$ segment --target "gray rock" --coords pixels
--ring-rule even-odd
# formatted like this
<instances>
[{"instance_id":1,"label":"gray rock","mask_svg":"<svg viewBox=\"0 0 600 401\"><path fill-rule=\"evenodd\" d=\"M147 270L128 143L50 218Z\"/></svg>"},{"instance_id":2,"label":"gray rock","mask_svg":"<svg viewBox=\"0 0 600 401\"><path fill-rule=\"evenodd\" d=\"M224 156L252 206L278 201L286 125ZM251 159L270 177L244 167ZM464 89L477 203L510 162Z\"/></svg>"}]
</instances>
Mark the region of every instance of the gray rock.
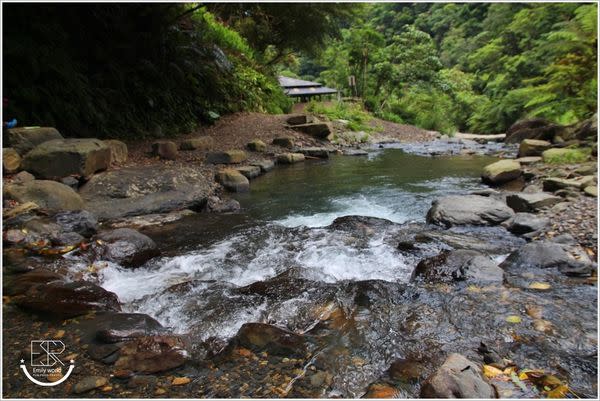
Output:
<instances>
[{"instance_id":1,"label":"gray rock","mask_svg":"<svg viewBox=\"0 0 600 401\"><path fill-rule=\"evenodd\" d=\"M35 180L19 184L14 184L4 187L4 197L8 199L13 199L21 203L29 202L33 202L42 208L52 212L56 212L64 210L80 210L84 208L84 201L73 189L55 181Z\"/></svg>"},{"instance_id":2,"label":"gray rock","mask_svg":"<svg viewBox=\"0 0 600 401\"><path fill-rule=\"evenodd\" d=\"M559 244L550 242L540 241L536 241L527 244L510 254L499 266L506 271L514 270L519 271L532 268L536 269L540 268L543 269L557 267L555 268L574 266L580 263L569 256Z\"/></svg>"},{"instance_id":3,"label":"gray rock","mask_svg":"<svg viewBox=\"0 0 600 401\"><path fill-rule=\"evenodd\" d=\"M262 160L250 164L253 166L257 166L262 170L260 171L264 173L270 171L274 169L275 163L271 160Z\"/></svg>"},{"instance_id":4,"label":"gray rock","mask_svg":"<svg viewBox=\"0 0 600 401\"><path fill-rule=\"evenodd\" d=\"M315 138L324 140L328 140L332 134L333 130L329 123L322 123L318 122L316 123L310 123L295 125L291 127L295 130L307 134Z\"/></svg>"},{"instance_id":5,"label":"gray rock","mask_svg":"<svg viewBox=\"0 0 600 401\"><path fill-rule=\"evenodd\" d=\"M116 164L122 164L126 162L128 158L128 150L127 146L124 142L117 140L112 139L110 140L104 140L103 142L110 150L111 155L110 162Z\"/></svg>"},{"instance_id":6,"label":"gray rock","mask_svg":"<svg viewBox=\"0 0 600 401\"><path fill-rule=\"evenodd\" d=\"M469 250L460 249L452 251L445 251L436 256L422 260L416 267L411 276L411 280L422 280L431 283L462 281L481 283L501 283L503 279L503 270L497 266L492 259L478 252Z\"/></svg>"},{"instance_id":7,"label":"gray rock","mask_svg":"<svg viewBox=\"0 0 600 401\"><path fill-rule=\"evenodd\" d=\"M216 196L212 196L208 198L207 207L207 211L215 213L222 213L233 212L237 211L241 209L241 207L238 201L233 199L222 199Z\"/></svg>"},{"instance_id":8,"label":"gray rock","mask_svg":"<svg viewBox=\"0 0 600 401\"><path fill-rule=\"evenodd\" d=\"M569 180L570 179L552 178L547 178L543 180L543 190L549 192L553 192L561 189L568 188L575 188L579 189L582 184L578 181L573 179Z\"/></svg>"},{"instance_id":9,"label":"gray rock","mask_svg":"<svg viewBox=\"0 0 600 401\"><path fill-rule=\"evenodd\" d=\"M77 190L79 187L79 180L74 177L70 176L66 177L65 177L60 180L61 183L75 190Z\"/></svg>"},{"instance_id":10,"label":"gray rock","mask_svg":"<svg viewBox=\"0 0 600 401\"><path fill-rule=\"evenodd\" d=\"M549 225L550 221L547 217L539 217L534 214L528 213L522 213L520 212L515 214L516 215L511 218L502 224L511 232L518 235L538 231Z\"/></svg>"},{"instance_id":11,"label":"gray rock","mask_svg":"<svg viewBox=\"0 0 600 401\"><path fill-rule=\"evenodd\" d=\"M13 183L18 184L19 184L35 180L35 177L31 174L25 171L21 171L13 177Z\"/></svg>"},{"instance_id":12,"label":"gray rock","mask_svg":"<svg viewBox=\"0 0 600 401\"><path fill-rule=\"evenodd\" d=\"M226 150L228 151L216 152L211 152L207 154L206 159L206 163L219 164L234 164L243 162L248 158L245 152L241 150Z\"/></svg>"},{"instance_id":13,"label":"gray rock","mask_svg":"<svg viewBox=\"0 0 600 401\"><path fill-rule=\"evenodd\" d=\"M298 125L316 122L313 116L305 115L292 115L286 119L286 123L289 125Z\"/></svg>"},{"instance_id":14,"label":"gray rock","mask_svg":"<svg viewBox=\"0 0 600 401\"><path fill-rule=\"evenodd\" d=\"M108 381L105 377L99 376L87 376L76 383L73 387L73 393L78 394L87 392L99 387L106 385Z\"/></svg>"},{"instance_id":15,"label":"gray rock","mask_svg":"<svg viewBox=\"0 0 600 401\"><path fill-rule=\"evenodd\" d=\"M62 212L55 215L53 219L60 226L63 231L70 232L75 232L85 237L90 237L96 234L98 226L97 218L91 213L85 210L80 211Z\"/></svg>"},{"instance_id":16,"label":"gray rock","mask_svg":"<svg viewBox=\"0 0 600 401\"><path fill-rule=\"evenodd\" d=\"M286 136L287 137L278 137L273 139L272 144L275 145L291 149L292 148L294 147L294 138Z\"/></svg>"},{"instance_id":17,"label":"gray rock","mask_svg":"<svg viewBox=\"0 0 600 401\"><path fill-rule=\"evenodd\" d=\"M178 147L174 142L170 141L159 141L152 144L152 155L158 156L162 159L173 160L177 159L178 153Z\"/></svg>"},{"instance_id":18,"label":"gray rock","mask_svg":"<svg viewBox=\"0 0 600 401\"><path fill-rule=\"evenodd\" d=\"M20 127L6 130L6 138L8 143L22 156L40 144L51 140L64 138L55 128L49 127Z\"/></svg>"},{"instance_id":19,"label":"gray rock","mask_svg":"<svg viewBox=\"0 0 600 401\"><path fill-rule=\"evenodd\" d=\"M328 159L329 157L329 151L327 148L311 147L309 148L303 148L295 149L294 152L303 154L306 156L315 157L324 159Z\"/></svg>"},{"instance_id":20,"label":"gray rock","mask_svg":"<svg viewBox=\"0 0 600 401\"><path fill-rule=\"evenodd\" d=\"M546 207L550 207L562 201L560 197L541 192L536 193L521 193L511 194L506 197L506 204L516 212L536 212Z\"/></svg>"},{"instance_id":21,"label":"gray rock","mask_svg":"<svg viewBox=\"0 0 600 401\"><path fill-rule=\"evenodd\" d=\"M250 187L248 179L243 175L239 171L231 169L226 169L216 173L216 180L228 190L234 192L245 192L249 191Z\"/></svg>"},{"instance_id":22,"label":"gray rock","mask_svg":"<svg viewBox=\"0 0 600 401\"><path fill-rule=\"evenodd\" d=\"M252 179L258 177L261 173L261 171L260 167L256 166L243 166L235 169L247 178Z\"/></svg>"},{"instance_id":23,"label":"gray rock","mask_svg":"<svg viewBox=\"0 0 600 401\"><path fill-rule=\"evenodd\" d=\"M33 285L23 294L13 298L14 303L20 307L47 316L52 316L63 319L74 317L92 312L109 311L121 311L120 305L116 295L92 283L83 281L69 282L57 281L53 281L42 285Z\"/></svg>"},{"instance_id":24,"label":"gray rock","mask_svg":"<svg viewBox=\"0 0 600 401\"><path fill-rule=\"evenodd\" d=\"M92 247L92 251L95 256L100 259L114 262L127 267L137 267L143 264L152 258L159 255L160 252L155 242L147 236L129 228L121 228L110 231L103 232L94 237L94 241Z\"/></svg>"},{"instance_id":25,"label":"gray rock","mask_svg":"<svg viewBox=\"0 0 600 401\"><path fill-rule=\"evenodd\" d=\"M281 154L277 156L277 163L280 164L294 164L305 160L305 156L303 154L299 153L284 153L286 154Z\"/></svg>"},{"instance_id":26,"label":"gray rock","mask_svg":"<svg viewBox=\"0 0 600 401\"><path fill-rule=\"evenodd\" d=\"M539 156L546 150L550 148L552 145L550 142L542 140L530 139L524 139L520 144L518 153L518 157Z\"/></svg>"},{"instance_id":27,"label":"gray rock","mask_svg":"<svg viewBox=\"0 0 600 401\"><path fill-rule=\"evenodd\" d=\"M55 139L38 145L24 156L22 165L23 169L29 171L37 177L50 179L66 177L66 176L73 175L88 177L96 172L107 169L110 166L111 154L110 148L106 146L103 142L97 139Z\"/></svg>"},{"instance_id":28,"label":"gray rock","mask_svg":"<svg viewBox=\"0 0 600 401\"><path fill-rule=\"evenodd\" d=\"M214 139L209 136L203 136L201 137L193 138L182 141L180 145L180 150L197 150L206 151L212 149L214 145Z\"/></svg>"},{"instance_id":29,"label":"gray rock","mask_svg":"<svg viewBox=\"0 0 600 401\"><path fill-rule=\"evenodd\" d=\"M493 185L498 185L517 179L521 174L521 167L520 163L514 160L510 160L506 159L495 162L484 167L482 177L483 182Z\"/></svg>"},{"instance_id":30,"label":"gray rock","mask_svg":"<svg viewBox=\"0 0 600 401\"><path fill-rule=\"evenodd\" d=\"M536 119L521 120L512 125L508 130L506 134L505 141L507 143L519 143L525 139L534 139L550 141L554 136L559 135L564 131L564 127L549 122L540 118L534 118Z\"/></svg>"},{"instance_id":31,"label":"gray rock","mask_svg":"<svg viewBox=\"0 0 600 401\"><path fill-rule=\"evenodd\" d=\"M489 384L483 375L479 366L459 354L454 353L449 355L441 367L425 380L421 386L420 395L421 398L462 398L485 399L497 398L497 394L493 387Z\"/></svg>"},{"instance_id":32,"label":"gray rock","mask_svg":"<svg viewBox=\"0 0 600 401\"><path fill-rule=\"evenodd\" d=\"M267 146L263 141L259 139L255 139L247 144L247 148L252 151L259 152L265 152L267 148Z\"/></svg>"},{"instance_id":33,"label":"gray rock","mask_svg":"<svg viewBox=\"0 0 600 401\"><path fill-rule=\"evenodd\" d=\"M594 185L591 185L584 188L584 190L585 194L592 197L598 197L598 187Z\"/></svg>"},{"instance_id":34,"label":"gray rock","mask_svg":"<svg viewBox=\"0 0 600 401\"><path fill-rule=\"evenodd\" d=\"M512 217L514 213L507 205L500 201L487 197L472 195L466 195L462 196L454 195L445 197L435 200L427 214L427 222L448 227L455 225L496 225Z\"/></svg>"},{"instance_id":35,"label":"gray rock","mask_svg":"<svg viewBox=\"0 0 600 401\"><path fill-rule=\"evenodd\" d=\"M367 156L368 154L368 152L364 150L356 149L345 149L344 151L343 149L343 154L347 156Z\"/></svg>"},{"instance_id":36,"label":"gray rock","mask_svg":"<svg viewBox=\"0 0 600 401\"><path fill-rule=\"evenodd\" d=\"M110 171L93 176L87 183L80 188L80 194L87 202L87 209L101 221L110 220L126 217L169 212L183 209L200 210L204 208L207 198L213 191L213 182L200 171L189 167L162 166L142 166L123 168L116 171Z\"/></svg>"}]
</instances>

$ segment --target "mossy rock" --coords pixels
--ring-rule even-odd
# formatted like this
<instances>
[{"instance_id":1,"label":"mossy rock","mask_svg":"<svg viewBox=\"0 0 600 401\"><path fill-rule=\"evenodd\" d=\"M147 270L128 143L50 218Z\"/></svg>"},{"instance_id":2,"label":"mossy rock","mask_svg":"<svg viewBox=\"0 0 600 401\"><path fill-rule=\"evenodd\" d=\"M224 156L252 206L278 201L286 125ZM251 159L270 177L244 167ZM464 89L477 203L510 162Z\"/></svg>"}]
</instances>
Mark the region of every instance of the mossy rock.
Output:
<instances>
[{"instance_id":1,"label":"mossy rock","mask_svg":"<svg viewBox=\"0 0 600 401\"><path fill-rule=\"evenodd\" d=\"M545 150L549 149L552 145L550 142L542 140L530 139L526 139L521 142L519 148L518 157L536 156L540 156Z\"/></svg>"},{"instance_id":2,"label":"mossy rock","mask_svg":"<svg viewBox=\"0 0 600 401\"><path fill-rule=\"evenodd\" d=\"M520 163L514 160L501 160L484 167L482 176L482 180L488 184L497 185L511 181L517 178L521 175L521 167Z\"/></svg>"},{"instance_id":3,"label":"mossy rock","mask_svg":"<svg viewBox=\"0 0 600 401\"><path fill-rule=\"evenodd\" d=\"M259 139L255 139L247 144L247 148L252 151L259 152L265 152L267 148L267 146L263 141Z\"/></svg>"},{"instance_id":4,"label":"mossy rock","mask_svg":"<svg viewBox=\"0 0 600 401\"><path fill-rule=\"evenodd\" d=\"M240 150L226 150L228 151L216 152L212 152L208 153L206 159L207 163L218 164L231 164L242 163L247 159L247 155L244 151Z\"/></svg>"},{"instance_id":5,"label":"mossy rock","mask_svg":"<svg viewBox=\"0 0 600 401\"><path fill-rule=\"evenodd\" d=\"M299 153L284 153L286 154L281 154L277 156L277 163L280 164L292 164L303 161L305 160L305 156L303 154Z\"/></svg>"},{"instance_id":6,"label":"mossy rock","mask_svg":"<svg viewBox=\"0 0 600 401\"><path fill-rule=\"evenodd\" d=\"M245 192L249 191L249 182L248 178L238 171L233 169L224 169L226 170L219 171L216 175L216 180L228 190L234 192Z\"/></svg>"},{"instance_id":7,"label":"mossy rock","mask_svg":"<svg viewBox=\"0 0 600 401\"><path fill-rule=\"evenodd\" d=\"M587 148L577 148L573 149L569 148L553 148L551 149L545 150L542 154L543 161L547 163L557 164L578 163L584 162L588 160L591 154L591 149Z\"/></svg>"}]
</instances>

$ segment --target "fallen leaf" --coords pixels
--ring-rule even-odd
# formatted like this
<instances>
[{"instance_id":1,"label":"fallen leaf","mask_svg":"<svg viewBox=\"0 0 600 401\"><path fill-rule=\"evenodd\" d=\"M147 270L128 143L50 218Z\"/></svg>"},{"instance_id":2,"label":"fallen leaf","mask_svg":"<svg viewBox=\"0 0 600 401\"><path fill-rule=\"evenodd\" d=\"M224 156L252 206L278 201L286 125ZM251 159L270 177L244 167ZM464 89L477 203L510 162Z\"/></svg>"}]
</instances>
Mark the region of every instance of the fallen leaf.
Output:
<instances>
[{"instance_id":1,"label":"fallen leaf","mask_svg":"<svg viewBox=\"0 0 600 401\"><path fill-rule=\"evenodd\" d=\"M501 375L505 374L504 373L503 371L497 368L490 365L483 365L483 372L486 377L491 378Z\"/></svg>"},{"instance_id":2,"label":"fallen leaf","mask_svg":"<svg viewBox=\"0 0 600 401\"><path fill-rule=\"evenodd\" d=\"M187 384L191 382L191 379L187 377L177 377L175 378L174 378L171 384L174 385L183 385Z\"/></svg>"},{"instance_id":3,"label":"fallen leaf","mask_svg":"<svg viewBox=\"0 0 600 401\"><path fill-rule=\"evenodd\" d=\"M552 398L557 399L555 398L560 398L562 399L567 398L567 393L569 392L569 388L566 384L562 384L551 390L546 393L547 398Z\"/></svg>"},{"instance_id":4,"label":"fallen leaf","mask_svg":"<svg viewBox=\"0 0 600 401\"><path fill-rule=\"evenodd\" d=\"M551 285L547 283L538 282L534 282L529 285L530 290L531 289L540 290L547 290L551 288Z\"/></svg>"},{"instance_id":5,"label":"fallen leaf","mask_svg":"<svg viewBox=\"0 0 600 401\"><path fill-rule=\"evenodd\" d=\"M522 322L520 321L522 321L520 317L515 315L511 315L506 318L506 320L507 322L517 324Z\"/></svg>"}]
</instances>

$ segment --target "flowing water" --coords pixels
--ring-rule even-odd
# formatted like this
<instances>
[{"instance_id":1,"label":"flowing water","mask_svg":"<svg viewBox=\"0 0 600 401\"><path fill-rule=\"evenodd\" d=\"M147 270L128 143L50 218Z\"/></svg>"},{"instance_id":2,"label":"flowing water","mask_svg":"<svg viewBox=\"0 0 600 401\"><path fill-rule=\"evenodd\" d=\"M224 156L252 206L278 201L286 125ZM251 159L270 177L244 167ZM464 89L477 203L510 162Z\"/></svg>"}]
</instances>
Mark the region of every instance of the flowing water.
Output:
<instances>
[{"instance_id":1,"label":"flowing water","mask_svg":"<svg viewBox=\"0 0 600 401\"><path fill-rule=\"evenodd\" d=\"M450 247L447 242L434 240L418 246L416 252L400 252L397 247L401 237L414 238L415 231L432 230L423 223L433 198L454 193L465 193L481 188L479 173L484 165L495 159L487 156L427 157L406 153L399 149L377 149L364 156L335 156L326 161L311 161L277 169L252 181L251 193L235 195L242 205L242 212L222 215L198 214L163 227L146 231L161 247L164 255L133 271L113 264L99 272L101 285L119 296L125 310L147 313L178 333L189 333L197 340L225 344L245 322L262 322L276 325L316 339L311 363L331 376L326 392L300 392L301 382L295 384L291 396L362 396L368 384L381 377L393 361L399 357L420 360L424 367L433 367L441 353L474 349L480 341L514 345L513 332L505 324L505 315L521 314L534 295L506 294L507 289L497 288L488 293L433 291L426 294L409 284L411 274L418 261ZM565 292L561 307L550 306L561 330L560 336L526 352L523 363L540 365L544 352L564 352L575 349L576 353L588 355L593 347L589 338L575 339L577 332L594 333L593 306L581 311L591 319L589 324L567 312L572 305L581 303ZM522 242L502 229L471 228L466 231L454 230L451 234L490 248L490 255L499 260ZM569 356L560 361L572 370L589 371L590 362L580 363ZM348 215L374 217L379 219L334 220ZM237 396L243 393L207 393L214 396ZM405 395L414 396L415 386L403 389Z\"/></svg>"}]
</instances>

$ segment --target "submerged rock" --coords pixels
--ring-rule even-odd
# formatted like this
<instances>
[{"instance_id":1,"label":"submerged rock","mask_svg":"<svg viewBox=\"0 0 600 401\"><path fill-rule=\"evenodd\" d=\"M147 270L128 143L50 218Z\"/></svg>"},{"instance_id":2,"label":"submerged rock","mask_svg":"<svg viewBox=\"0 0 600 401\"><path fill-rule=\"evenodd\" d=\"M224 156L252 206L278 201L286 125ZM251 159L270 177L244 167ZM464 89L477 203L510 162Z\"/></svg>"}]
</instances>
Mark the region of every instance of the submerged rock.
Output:
<instances>
[{"instance_id":1,"label":"submerged rock","mask_svg":"<svg viewBox=\"0 0 600 401\"><path fill-rule=\"evenodd\" d=\"M199 210L203 209L207 198L213 191L212 179L209 179L196 169L188 167L161 166L140 166L124 168L95 175L81 188L79 193L87 202L87 209L95 215L101 221L133 216L162 213L183 209Z\"/></svg>"},{"instance_id":2,"label":"submerged rock","mask_svg":"<svg viewBox=\"0 0 600 401\"><path fill-rule=\"evenodd\" d=\"M51 212L56 212L66 210L81 210L84 206L84 202L77 192L65 185L54 181L37 180L17 184L7 185L4 189L4 198L13 199L21 203L32 202L36 204L41 208L45 209Z\"/></svg>"},{"instance_id":3,"label":"submerged rock","mask_svg":"<svg viewBox=\"0 0 600 401\"><path fill-rule=\"evenodd\" d=\"M73 175L88 177L99 171L105 170L110 166L111 158L111 152L109 147L104 144L101 140L95 139L55 139L38 145L24 156L22 165L23 169L29 171L39 178L49 179L60 178Z\"/></svg>"},{"instance_id":4,"label":"submerged rock","mask_svg":"<svg viewBox=\"0 0 600 401\"><path fill-rule=\"evenodd\" d=\"M126 228L117 229L101 233L94 238L93 252L99 259L111 261L129 267L137 267L143 264L150 259L161 254L155 242L151 239L135 230Z\"/></svg>"},{"instance_id":5,"label":"submerged rock","mask_svg":"<svg viewBox=\"0 0 600 401\"><path fill-rule=\"evenodd\" d=\"M497 394L493 387L489 384L483 375L481 369L478 365L459 354L454 353L449 355L444 364L431 375L425 381L421 386L420 396L423 398L467 398L484 399L497 398Z\"/></svg>"},{"instance_id":6,"label":"submerged rock","mask_svg":"<svg viewBox=\"0 0 600 401\"><path fill-rule=\"evenodd\" d=\"M427 214L427 222L448 227L455 225L496 225L512 217L514 213L507 205L500 201L487 197L472 195L452 195L435 200Z\"/></svg>"}]
</instances>

